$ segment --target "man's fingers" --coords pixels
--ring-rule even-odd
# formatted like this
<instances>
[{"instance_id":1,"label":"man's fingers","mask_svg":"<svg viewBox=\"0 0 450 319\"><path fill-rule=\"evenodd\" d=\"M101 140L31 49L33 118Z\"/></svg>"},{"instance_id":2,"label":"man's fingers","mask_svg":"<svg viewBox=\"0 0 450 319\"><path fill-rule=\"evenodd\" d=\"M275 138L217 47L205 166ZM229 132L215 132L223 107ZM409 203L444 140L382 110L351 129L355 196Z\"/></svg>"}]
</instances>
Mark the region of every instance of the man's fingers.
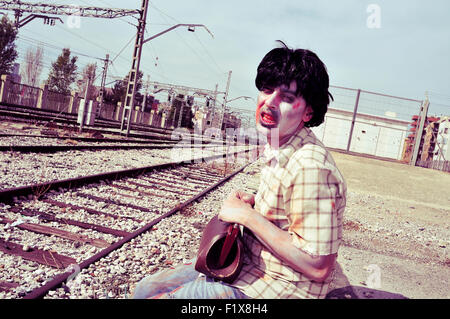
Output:
<instances>
[{"instance_id":1,"label":"man's fingers","mask_svg":"<svg viewBox=\"0 0 450 319\"><path fill-rule=\"evenodd\" d=\"M236 197L240 199L246 203L247 203L253 206L254 204L254 195L246 193L246 192L239 190L240 191L236 191Z\"/></svg>"}]
</instances>

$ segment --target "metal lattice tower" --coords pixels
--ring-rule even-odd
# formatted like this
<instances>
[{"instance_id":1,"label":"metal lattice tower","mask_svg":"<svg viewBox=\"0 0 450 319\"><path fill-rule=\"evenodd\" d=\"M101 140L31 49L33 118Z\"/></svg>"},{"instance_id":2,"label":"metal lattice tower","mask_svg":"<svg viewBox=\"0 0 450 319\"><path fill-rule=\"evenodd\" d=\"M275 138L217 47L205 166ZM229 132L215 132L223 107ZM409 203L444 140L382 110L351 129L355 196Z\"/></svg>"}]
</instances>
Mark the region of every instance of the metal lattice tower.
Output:
<instances>
[{"instance_id":1,"label":"metal lattice tower","mask_svg":"<svg viewBox=\"0 0 450 319\"><path fill-rule=\"evenodd\" d=\"M127 122L126 125L127 130L126 135L129 135L131 120L133 114L136 90L136 87L138 83L138 76L142 50L144 40L146 20L149 0L143 0L140 12L139 23L137 29L137 34L134 48L133 52L132 65L130 72L128 76L128 82L122 119L121 122L121 132L125 127L125 122Z\"/></svg>"},{"instance_id":2,"label":"metal lattice tower","mask_svg":"<svg viewBox=\"0 0 450 319\"><path fill-rule=\"evenodd\" d=\"M70 16L75 15L80 17L103 18L109 18L109 19L140 14L140 11L135 9L126 9L106 8L82 6L36 3L28 3L20 1L12 1L0 0L0 10L14 11L16 20L15 23L17 27L21 27L35 18L41 18L54 20L60 18L48 17L41 14L62 15ZM31 13L31 15L21 20L19 20L23 13Z\"/></svg>"}]
</instances>

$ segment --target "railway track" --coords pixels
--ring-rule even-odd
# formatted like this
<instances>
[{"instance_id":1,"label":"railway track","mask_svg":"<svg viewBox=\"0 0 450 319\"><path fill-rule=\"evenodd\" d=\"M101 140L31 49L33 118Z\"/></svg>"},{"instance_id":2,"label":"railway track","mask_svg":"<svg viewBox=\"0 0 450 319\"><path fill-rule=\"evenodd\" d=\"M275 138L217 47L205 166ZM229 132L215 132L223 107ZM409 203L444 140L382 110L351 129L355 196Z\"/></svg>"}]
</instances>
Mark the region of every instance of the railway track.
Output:
<instances>
[{"instance_id":1,"label":"railway track","mask_svg":"<svg viewBox=\"0 0 450 319\"><path fill-rule=\"evenodd\" d=\"M54 126L69 127L77 129L79 125L77 122L77 114L44 109L39 109L32 107L17 105L8 103L0 102L0 118L2 119L35 123L33 122L50 123ZM171 133L171 129L153 127L148 125L137 123L132 123L132 129L145 133L167 135ZM105 119L96 119L95 124L96 127L101 127L103 130L120 128L120 123L117 121ZM92 130L92 127L87 127L83 130L87 131Z\"/></svg>"},{"instance_id":2,"label":"railway track","mask_svg":"<svg viewBox=\"0 0 450 319\"><path fill-rule=\"evenodd\" d=\"M164 144L133 145L8 145L0 146L0 152L5 152L9 151L13 152L32 153L52 153L64 151L87 150L116 150L139 149L166 149L181 148L183 149L187 147L187 143L166 143ZM189 148L198 148L203 149L214 148L218 145L213 145L205 146L201 145L189 144Z\"/></svg>"},{"instance_id":3,"label":"railway track","mask_svg":"<svg viewBox=\"0 0 450 319\"><path fill-rule=\"evenodd\" d=\"M211 140L192 137L187 140L178 138L162 137L147 139L126 139L104 138L92 138L75 136L71 137L21 134L0 134L0 151L5 152L9 151L18 152L45 153L51 153L63 151L86 150L100 150L153 149L184 148L188 146L192 148L213 148L225 144L220 142Z\"/></svg>"},{"instance_id":4,"label":"railway track","mask_svg":"<svg viewBox=\"0 0 450 319\"><path fill-rule=\"evenodd\" d=\"M69 279L88 267L152 228L162 220L182 210L228 180L243 169L246 165L238 168L234 165L225 165L225 171L211 171L208 167L208 162L222 159L231 154L222 154L185 162L174 162L38 184L8 189L0 191L0 226L4 228L3 236L0 240L0 255L3 260L19 266L20 272L14 276L8 276L9 269L5 266L0 268L0 292L10 293L13 298L41 298L54 289L66 285ZM235 152L232 156L248 156L249 150L242 152ZM257 155L254 149L251 154Z\"/></svg>"}]
</instances>

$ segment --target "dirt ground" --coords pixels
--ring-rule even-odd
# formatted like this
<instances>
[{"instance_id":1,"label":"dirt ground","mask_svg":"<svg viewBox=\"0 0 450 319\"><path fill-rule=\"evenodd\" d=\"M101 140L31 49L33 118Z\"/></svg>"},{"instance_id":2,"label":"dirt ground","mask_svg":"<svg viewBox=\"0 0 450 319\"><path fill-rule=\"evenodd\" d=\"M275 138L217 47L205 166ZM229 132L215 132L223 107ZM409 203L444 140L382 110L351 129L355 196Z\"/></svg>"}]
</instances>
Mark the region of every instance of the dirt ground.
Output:
<instances>
[{"instance_id":1,"label":"dirt ground","mask_svg":"<svg viewBox=\"0 0 450 319\"><path fill-rule=\"evenodd\" d=\"M446 299L450 297L450 258L449 254L450 238L450 173L391 162L333 152L333 156L347 183L348 193L344 222L344 240L339 252L337 272L328 298L427 298Z\"/></svg>"},{"instance_id":2,"label":"dirt ground","mask_svg":"<svg viewBox=\"0 0 450 319\"><path fill-rule=\"evenodd\" d=\"M339 251L336 273L328 298L354 299L383 298L417 298L450 299L450 257L449 253L450 241L450 173L406 165L398 163L332 152L334 158L347 183L347 205L344 216L344 229L343 242ZM24 124L8 124L0 123L2 133L11 133L16 129L23 130ZM252 189L257 187L260 174L253 174Z\"/></svg>"}]
</instances>

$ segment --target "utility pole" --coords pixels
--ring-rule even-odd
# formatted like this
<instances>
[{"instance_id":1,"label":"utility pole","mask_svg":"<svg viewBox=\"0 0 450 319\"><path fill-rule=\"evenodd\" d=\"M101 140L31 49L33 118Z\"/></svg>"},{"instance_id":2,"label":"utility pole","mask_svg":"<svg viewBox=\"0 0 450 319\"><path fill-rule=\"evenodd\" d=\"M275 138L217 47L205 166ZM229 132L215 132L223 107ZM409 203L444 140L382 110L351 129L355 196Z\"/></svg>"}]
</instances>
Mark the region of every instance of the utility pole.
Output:
<instances>
[{"instance_id":1,"label":"utility pole","mask_svg":"<svg viewBox=\"0 0 450 319\"><path fill-rule=\"evenodd\" d=\"M220 125L219 129L222 130L222 128L224 120L226 105L228 94L231 78L232 71L230 70L228 74L228 78L226 87L225 94L223 99L222 108L222 114L221 118Z\"/></svg>"},{"instance_id":2,"label":"utility pole","mask_svg":"<svg viewBox=\"0 0 450 319\"><path fill-rule=\"evenodd\" d=\"M87 85L85 91L84 101L84 105L81 111L81 116L80 127L79 132L81 133L82 132L85 120L86 110L89 106L88 100L89 96L89 92L91 84L92 78L91 79L91 74L88 74Z\"/></svg>"},{"instance_id":3,"label":"utility pole","mask_svg":"<svg viewBox=\"0 0 450 319\"><path fill-rule=\"evenodd\" d=\"M143 0L142 3L140 12L139 23L137 27L137 34L134 48L133 52L132 63L132 67L130 71L129 75L124 108L122 116L121 125L121 130L122 132L126 124L126 136L128 137L130 130L130 125L132 116L134 109L134 102L136 91L136 87L138 83L138 76L141 57L142 49L144 41L144 37L147 13L149 0ZM127 122L125 125L125 120Z\"/></svg>"},{"instance_id":4,"label":"utility pole","mask_svg":"<svg viewBox=\"0 0 450 319\"><path fill-rule=\"evenodd\" d=\"M358 88L356 99L354 108L352 121L349 135L347 147L347 152L351 151L350 150L350 149L352 138L354 127L356 121L356 117L359 103L361 90L359 89Z\"/></svg>"},{"instance_id":5,"label":"utility pole","mask_svg":"<svg viewBox=\"0 0 450 319\"><path fill-rule=\"evenodd\" d=\"M147 75L147 81L145 87L145 94L143 100L142 112L144 112L146 110L147 96L149 94L148 89L149 91L150 75Z\"/></svg>"},{"instance_id":6,"label":"utility pole","mask_svg":"<svg viewBox=\"0 0 450 319\"><path fill-rule=\"evenodd\" d=\"M216 108L216 103L218 88L218 84L216 84L214 93L213 97L214 96L212 107L211 126L213 123L215 118Z\"/></svg>"},{"instance_id":7,"label":"utility pole","mask_svg":"<svg viewBox=\"0 0 450 319\"><path fill-rule=\"evenodd\" d=\"M179 119L178 120L177 128L181 127L182 121L183 112L184 108L185 101L183 100L179 100L181 104L180 105Z\"/></svg>"},{"instance_id":8,"label":"utility pole","mask_svg":"<svg viewBox=\"0 0 450 319\"><path fill-rule=\"evenodd\" d=\"M428 94L426 92L426 98L424 102L422 103L420 113L420 122L418 128L417 127L414 145L414 151L411 160L410 165L416 166L418 155L421 145L422 137L426 119L427 119L428 110L430 102L429 102L428 98Z\"/></svg>"},{"instance_id":9,"label":"utility pole","mask_svg":"<svg viewBox=\"0 0 450 319\"><path fill-rule=\"evenodd\" d=\"M104 64L103 69L101 83L101 88L99 94L99 107L97 108L96 115L96 119L101 113L102 107L103 107L105 91L105 86L107 74L107 71L109 63L109 54L106 54L106 59L104 60Z\"/></svg>"}]
</instances>

